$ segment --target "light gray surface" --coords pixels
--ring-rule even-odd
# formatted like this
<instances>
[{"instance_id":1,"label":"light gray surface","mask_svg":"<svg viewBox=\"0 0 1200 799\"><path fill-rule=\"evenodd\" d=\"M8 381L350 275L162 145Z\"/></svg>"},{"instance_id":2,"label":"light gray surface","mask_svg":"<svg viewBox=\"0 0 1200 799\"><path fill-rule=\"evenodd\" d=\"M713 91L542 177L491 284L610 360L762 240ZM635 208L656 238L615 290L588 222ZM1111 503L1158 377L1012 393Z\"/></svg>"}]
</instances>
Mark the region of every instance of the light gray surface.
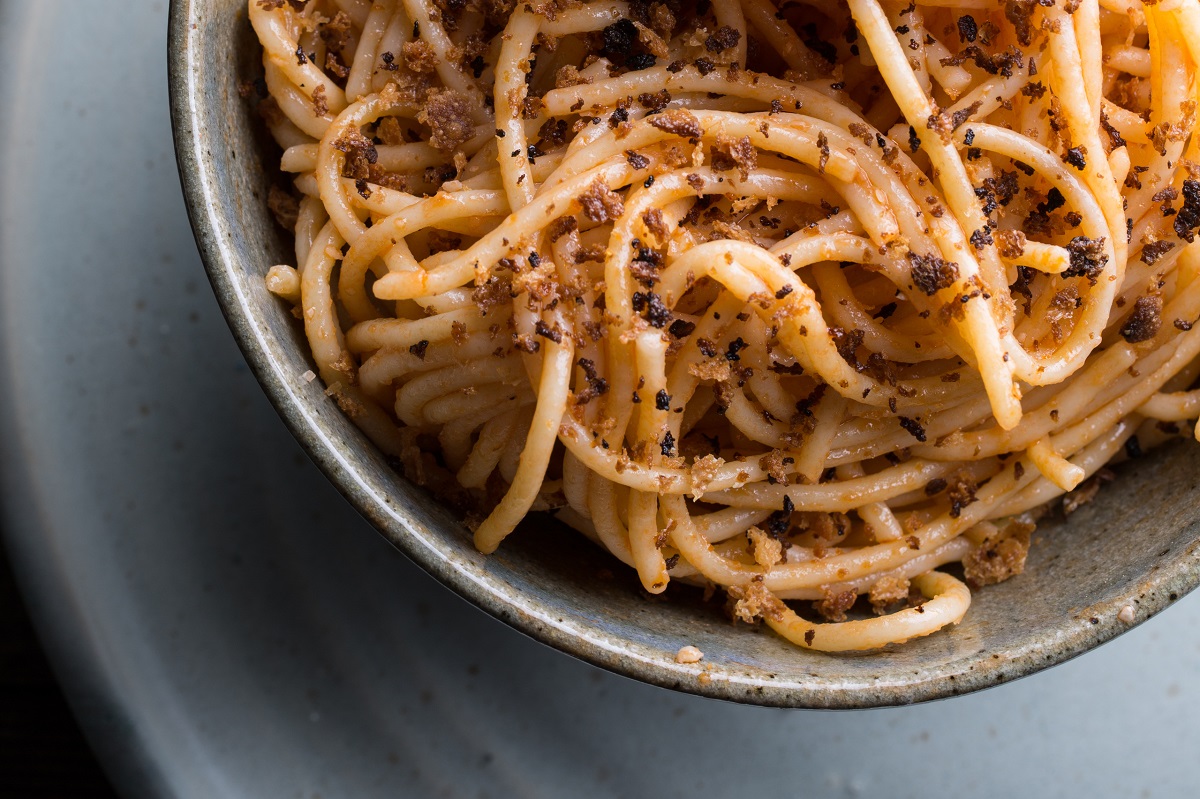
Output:
<instances>
[{"instance_id":1,"label":"light gray surface","mask_svg":"<svg viewBox=\"0 0 1200 799\"><path fill-rule=\"evenodd\" d=\"M607 674L541 646L472 609L408 562L353 513L305 457L276 417L230 339L198 263L175 176L166 106L162 5L31 0L0 6L0 51L10 56L0 84L0 322L3 326L4 527L18 575L78 713L118 783L129 796L680 796L749 794L768 796L947 795L1180 796L1200 781L1194 721L1200 702L1200 600L1192 597L1109 645L1047 673L979 694L912 708L832 714L739 707L667 692Z\"/></svg>"}]
</instances>

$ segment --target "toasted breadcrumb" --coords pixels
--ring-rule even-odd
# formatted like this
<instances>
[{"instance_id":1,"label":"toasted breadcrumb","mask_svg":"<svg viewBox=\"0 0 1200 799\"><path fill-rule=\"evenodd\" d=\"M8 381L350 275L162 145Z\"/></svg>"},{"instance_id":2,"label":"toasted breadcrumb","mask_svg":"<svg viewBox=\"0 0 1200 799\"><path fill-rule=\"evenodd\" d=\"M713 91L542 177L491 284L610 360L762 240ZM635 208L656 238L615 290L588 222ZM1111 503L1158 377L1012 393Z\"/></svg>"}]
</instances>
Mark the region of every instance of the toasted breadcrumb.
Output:
<instances>
[{"instance_id":1,"label":"toasted breadcrumb","mask_svg":"<svg viewBox=\"0 0 1200 799\"><path fill-rule=\"evenodd\" d=\"M723 135L717 135L715 144L710 149L710 162L713 169L717 171L727 171L737 169L742 180L747 180L750 170L757 168L757 152L747 135L738 139Z\"/></svg>"},{"instance_id":2,"label":"toasted breadcrumb","mask_svg":"<svg viewBox=\"0 0 1200 799\"><path fill-rule=\"evenodd\" d=\"M999 583L1023 572L1030 545L1030 536L1036 526L1031 523L1015 519L997 534L990 536L966 555L963 559L964 574L969 584L976 587Z\"/></svg>"},{"instance_id":3,"label":"toasted breadcrumb","mask_svg":"<svg viewBox=\"0 0 1200 799\"><path fill-rule=\"evenodd\" d=\"M1156 336L1161 326L1161 316L1163 308L1163 299L1157 295L1140 296L1135 302L1133 312L1129 317L1121 330L1121 334L1129 343L1138 343L1152 339Z\"/></svg>"},{"instance_id":4,"label":"toasted breadcrumb","mask_svg":"<svg viewBox=\"0 0 1200 799\"><path fill-rule=\"evenodd\" d=\"M431 129L429 144L438 150L451 151L473 137L474 129L471 119L472 104L468 98L453 89L432 90L427 96L425 104L416 118Z\"/></svg>"},{"instance_id":5,"label":"toasted breadcrumb","mask_svg":"<svg viewBox=\"0 0 1200 799\"><path fill-rule=\"evenodd\" d=\"M698 138L703 132L698 120L691 112L683 109L670 109L650 118L649 122L652 126L665 132L687 138Z\"/></svg>"},{"instance_id":6,"label":"toasted breadcrumb","mask_svg":"<svg viewBox=\"0 0 1200 799\"><path fill-rule=\"evenodd\" d=\"M732 603L730 609L734 618L747 623L752 623L761 618L766 617L776 621L782 619L785 607L781 601L763 585L761 578L757 578L744 586L729 586L726 591Z\"/></svg>"},{"instance_id":7,"label":"toasted breadcrumb","mask_svg":"<svg viewBox=\"0 0 1200 799\"><path fill-rule=\"evenodd\" d=\"M789 481L787 472L785 466L785 454L782 450L774 449L759 459L759 466L777 483L783 485L788 485Z\"/></svg>"},{"instance_id":8,"label":"toasted breadcrumb","mask_svg":"<svg viewBox=\"0 0 1200 799\"><path fill-rule=\"evenodd\" d=\"M423 40L418 40L404 43L401 50L405 66L415 73L431 73L436 70L438 62L436 51L429 43Z\"/></svg>"},{"instance_id":9,"label":"toasted breadcrumb","mask_svg":"<svg viewBox=\"0 0 1200 799\"><path fill-rule=\"evenodd\" d=\"M312 96L313 114L317 117L324 117L328 112L329 108L326 93L326 89L324 85L319 85L314 88Z\"/></svg>"},{"instance_id":10,"label":"toasted breadcrumb","mask_svg":"<svg viewBox=\"0 0 1200 799\"><path fill-rule=\"evenodd\" d=\"M698 459L692 464L690 472L691 476L693 499L699 499L706 490L710 482L714 479L719 468L725 463L721 458L710 455L706 455Z\"/></svg>"},{"instance_id":11,"label":"toasted breadcrumb","mask_svg":"<svg viewBox=\"0 0 1200 799\"><path fill-rule=\"evenodd\" d=\"M907 578L890 576L877 580L868 593L868 598L875 613L881 615L885 613L889 607L908 598L910 589L910 582Z\"/></svg>"},{"instance_id":12,"label":"toasted breadcrumb","mask_svg":"<svg viewBox=\"0 0 1200 799\"><path fill-rule=\"evenodd\" d=\"M760 565L768 568L777 564L783 560L783 548L780 541L770 536L758 527L751 526L747 531L747 536L750 542L751 550L755 561Z\"/></svg>"},{"instance_id":13,"label":"toasted breadcrumb","mask_svg":"<svg viewBox=\"0 0 1200 799\"><path fill-rule=\"evenodd\" d=\"M1001 256L1008 259L1015 259L1020 257L1024 252L1027 241L1024 233L1018 230L997 230L993 234Z\"/></svg>"},{"instance_id":14,"label":"toasted breadcrumb","mask_svg":"<svg viewBox=\"0 0 1200 799\"><path fill-rule=\"evenodd\" d=\"M578 198L585 216L590 220L597 223L602 223L618 219L624 212L624 205L620 196L614 192L601 180L597 178Z\"/></svg>"},{"instance_id":15,"label":"toasted breadcrumb","mask_svg":"<svg viewBox=\"0 0 1200 799\"><path fill-rule=\"evenodd\" d=\"M857 593L852 590L847 590L836 592L827 589L824 598L813 603L814 609L826 620L834 622L841 622L846 620L846 611L853 607L857 599Z\"/></svg>"},{"instance_id":16,"label":"toasted breadcrumb","mask_svg":"<svg viewBox=\"0 0 1200 799\"><path fill-rule=\"evenodd\" d=\"M729 362L722 358L716 358L694 363L689 363L688 368L689 374L701 380L711 380L721 382L729 380L731 375Z\"/></svg>"}]
</instances>

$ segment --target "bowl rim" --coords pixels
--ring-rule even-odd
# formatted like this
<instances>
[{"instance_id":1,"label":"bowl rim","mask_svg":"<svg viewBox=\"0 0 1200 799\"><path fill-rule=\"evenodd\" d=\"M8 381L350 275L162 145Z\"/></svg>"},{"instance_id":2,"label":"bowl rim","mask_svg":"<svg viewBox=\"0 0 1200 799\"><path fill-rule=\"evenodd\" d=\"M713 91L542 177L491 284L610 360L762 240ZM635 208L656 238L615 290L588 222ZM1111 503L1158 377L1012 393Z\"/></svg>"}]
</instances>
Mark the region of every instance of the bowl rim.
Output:
<instances>
[{"instance_id":1,"label":"bowl rim","mask_svg":"<svg viewBox=\"0 0 1200 799\"><path fill-rule=\"evenodd\" d=\"M811 684L770 674L773 680L708 663L708 680L696 679L695 668L680 666L625 642L584 620L567 620L506 585L495 575L438 548L398 503L392 503L321 428L314 406L293 388L271 351L272 342L281 345L264 326L258 325L226 237L218 204L209 201L218 182L216 165L225 156L214 156L200 139L196 122L203 100L198 78L209 65L198 53L198 12L207 0L171 0L168 25L168 87L176 160L187 211L204 267L225 319L248 364L275 409L300 445L335 487L393 546L462 598L537 641L606 670L664 688L746 704L793 708L851 709L911 704L969 693L1024 677L1071 659L1135 627L1190 592L1200 581L1200 541L1195 541L1170 564L1154 570L1126 592L1089 608L1094 618L1068 618L1051 641L1030 638L999 659L982 650L902 680ZM1116 622L1117 611L1134 600L1138 604L1135 624Z\"/></svg>"}]
</instances>

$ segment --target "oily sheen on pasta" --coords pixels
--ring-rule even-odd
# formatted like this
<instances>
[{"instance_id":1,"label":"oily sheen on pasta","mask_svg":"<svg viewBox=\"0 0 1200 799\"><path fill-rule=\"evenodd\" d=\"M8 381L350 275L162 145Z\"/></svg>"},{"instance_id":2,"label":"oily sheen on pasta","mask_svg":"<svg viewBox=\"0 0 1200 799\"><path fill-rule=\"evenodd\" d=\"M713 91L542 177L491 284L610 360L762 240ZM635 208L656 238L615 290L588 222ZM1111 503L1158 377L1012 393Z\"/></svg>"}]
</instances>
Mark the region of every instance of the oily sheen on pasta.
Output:
<instances>
[{"instance_id":1,"label":"oily sheen on pasta","mask_svg":"<svg viewBox=\"0 0 1200 799\"><path fill-rule=\"evenodd\" d=\"M286 189L272 189L270 206L295 235L296 266L273 266L266 285L295 308L328 394L408 476L468 509L477 548L491 553L530 511L549 511L635 570L646 592L659 593L673 580L724 590L733 617L765 624L798 646L821 651L867 650L925 635L963 619L973 588L1020 573L1039 514L1070 512L1113 476L1104 466L1193 429L1200 412L1200 282L1200 161L1195 134L1200 6L1195 0L848 0L631 0L249 0L249 17L263 48L263 80L245 85L281 147Z\"/></svg>"}]
</instances>

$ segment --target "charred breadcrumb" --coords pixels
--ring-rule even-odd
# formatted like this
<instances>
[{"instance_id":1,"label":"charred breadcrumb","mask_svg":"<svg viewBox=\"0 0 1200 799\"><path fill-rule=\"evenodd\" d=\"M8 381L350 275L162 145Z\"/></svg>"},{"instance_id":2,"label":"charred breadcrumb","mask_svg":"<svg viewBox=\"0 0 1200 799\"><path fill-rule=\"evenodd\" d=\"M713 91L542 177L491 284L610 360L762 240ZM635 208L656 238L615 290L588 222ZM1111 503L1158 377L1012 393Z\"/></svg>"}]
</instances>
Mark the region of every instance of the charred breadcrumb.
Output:
<instances>
[{"instance_id":1,"label":"charred breadcrumb","mask_svg":"<svg viewBox=\"0 0 1200 799\"><path fill-rule=\"evenodd\" d=\"M1026 84L1021 90L1021 94L1034 100L1040 100L1045 94L1048 88L1040 81Z\"/></svg>"},{"instance_id":2,"label":"charred breadcrumb","mask_svg":"<svg viewBox=\"0 0 1200 799\"><path fill-rule=\"evenodd\" d=\"M705 42L705 49L711 53L720 53L737 46L741 38L741 33L732 27L726 26L722 26L716 30L714 34L708 37Z\"/></svg>"},{"instance_id":3,"label":"charred breadcrumb","mask_svg":"<svg viewBox=\"0 0 1200 799\"><path fill-rule=\"evenodd\" d=\"M663 89L654 93L643 93L638 96L638 102L642 107L651 112L658 111L666 107L671 101L671 95L668 90Z\"/></svg>"},{"instance_id":4,"label":"charred breadcrumb","mask_svg":"<svg viewBox=\"0 0 1200 799\"><path fill-rule=\"evenodd\" d=\"M973 16L967 14L958 18L957 25L960 42L975 43L978 32L978 26Z\"/></svg>"},{"instance_id":5,"label":"charred breadcrumb","mask_svg":"<svg viewBox=\"0 0 1200 799\"><path fill-rule=\"evenodd\" d=\"M645 248L641 248L630 264L630 273L647 288L651 287L659 280L659 273L662 263L662 258L656 251Z\"/></svg>"},{"instance_id":6,"label":"charred breadcrumb","mask_svg":"<svg viewBox=\"0 0 1200 799\"><path fill-rule=\"evenodd\" d=\"M682 319L676 319L669 327L668 332L674 337L680 339L690 336L696 327L695 323Z\"/></svg>"},{"instance_id":7,"label":"charred breadcrumb","mask_svg":"<svg viewBox=\"0 0 1200 799\"><path fill-rule=\"evenodd\" d=\"M1193 230L1200 226L1200 180L1190 179L1184 179L1182 186L1184 201L1184 205L1175 216L1173 226L1177 236L1189 243L1194 240Z\"/></svg>"},{"instance_id":8,"label":"charred breadcrumb","mask_svg":"<svg viewBox=\"0 0 1200 799\"><path fill-rule=\"evenodd\" d=\"M535 333L540 336L556 343L562 343L563 338L561 330L555 325L550 324L538 318L535 323Z\"/></svg>"},{"instance_id":9,"label":"charred breadcrumb","mask_svg":"<svg viewBox=\"0 0 1200 799\"><path fill-rule=\"evenodd\" d=\"M900 425L918 441L924 444L927 440L925 430L918 420L903 416L898 416L897 418Z\"/></svg>"},{"instance_id":10,"label":"charred breadcrumb","mask_svg":"<svg viewBox=\"0 0 1200 799\"><path fill-rule=\"evenodd\" d=\"M975 249L979 250L994 243L994 239L989 229L985 227L973 231L970 236L970 242Z\"/></svg>"},{"instance_id":11,"label":"charred breadcrumb","mask_svg":"<svg viewBox=\"0 0 1200 799\"><path fill-rule=\"evenodd\" d=\"M1081 171L1086 168L1085 152L1085 148L1081 146L1069 148L1063 158L1064 161L1076 169Z\"/></svg>"},{"instance_id":12,"label":"charred breadcrumb","mask_svg":"<svg viewBox=\"0 0 1200 799\"><path fill-rule=\"evenodd\" d=\"M671 313L658 294L651 291L649 292L634 292L632 306L634 311L641 313L644 319L655 328L664 328L671 319Z\"/></svg>"},{"instance_id":13,"label":"charred breadcrumb","mask_svg":"<svg viewBox=\"0 0 1200 799\"><path fill-rule=\"evenodd\" d=\"M585 373L586 387L576 393L575 401L577 405L585 405L593 399L608 393L609 385L607 380L599 376L594 362L586 358L581 358L576 362Z\"/></svg>"},{"instance_id":14,"label":"charred breadcrumb","mask_svg":"<svg viewBox=\"0 0 1200 799\"><path fill-rule=\"evenodd\" d=\"M1143 246L1140 260L1147 265L1152 265L1176 246L1175 242L1164 240L1154 242L1150 242Z\"/></svg>"},{"instance_id":15,"label":"charred breadcrumb","mask_svg":"<svg viewBox=\"0 0 1200 799\"><path fill-rule=\"evenodd\" d=\"M1137 298L1135 302L1133 311L1121 329L1121 334L1129 343L1139 343L1155 338L1161 326L1161 316L1163 308L1163 301L1160 295L1150 295Z\"/></svg>"},{"instance_id":16,"label":"charred breadcrumb","mask_svg":"<svg viewBox=\"0 0 1200 799\"><path fill-rule=\"evenodd\" d=\"M969 45L956 54L939 59L942 66L957 66L971 59L978 68L990 74L1011 77L1016 69L1024 68L1024 59L1020 51L1015 47L1011 46L1003 52L996 54L991 54L974 45Z\"/></svg>"},{"instance_id":17,"label":"charred breadcrumb","mask_svg":"<svg viewBox=\"0 0 1200 799\"><path fill-rule=\"evenodd\" d=\"M1031 313L1033 293L1032 293L1031 284L1034 278L1034 270L1030 267L1018 265L1016 269L1017 273L1017 279L1010 287L1010 291L1015 295L1021 296L1024 298L1023 302L1024 310L1027 315Z\"/></svg>"},{"instance_id":18,"label":"charred breadcrumb","mask_svg":"<svg viewBox=\"0 0 1200 799\"><path fill-rule=\"evenodd\" d=\"M958 278L959 272L957 263L947 261L938 256L930 254L909 253L908 257L913 281L916 286L927 295L931 296L942 290L951 286Z\"/></svg>"},{"instance_id":19,"label":"charred breadcrumb","mask_svg":"<svg viewBox=\"0 0 1200 799\"><path fill-rule=\"evenodd\" d=\"M1091 285L1095 285L1099 275L1108 263L1108 257L1104 252L1105 237L1091 239L1081 236L1077 236L1072 239L1067 247L1069 255L1069 267L1061 273L1063 277L1085 277Z\"/></svg>"},{"instance_id":20,"label":"charred breadcrumb","mask_svg":"<svg viewBox=\"0 0 1200 799\"><path fill-rule=\"evenodd\" d=\"M999 176L986 178L979 187L974 188L974 193L983 202L983 211L984 215L990 215L996 211L998 207L1003 207L1009 204L1018 191L1018 181L1016 172L1009 170L1001 170Z\"/></svg>"},{"instance_id":21,"label":"charred breadcrumb","mask_svg":"<svg viewBox=\"0 0 1200 799\"><path fill-rule=\"evenodd\" d=\"M839 354L843 359L857 370L862 372L857 355L857 350L862 345L864 338L864 331L857 329L846 331L839 327L831 327L829 332Z\"/></svg>"}]
</instances>

